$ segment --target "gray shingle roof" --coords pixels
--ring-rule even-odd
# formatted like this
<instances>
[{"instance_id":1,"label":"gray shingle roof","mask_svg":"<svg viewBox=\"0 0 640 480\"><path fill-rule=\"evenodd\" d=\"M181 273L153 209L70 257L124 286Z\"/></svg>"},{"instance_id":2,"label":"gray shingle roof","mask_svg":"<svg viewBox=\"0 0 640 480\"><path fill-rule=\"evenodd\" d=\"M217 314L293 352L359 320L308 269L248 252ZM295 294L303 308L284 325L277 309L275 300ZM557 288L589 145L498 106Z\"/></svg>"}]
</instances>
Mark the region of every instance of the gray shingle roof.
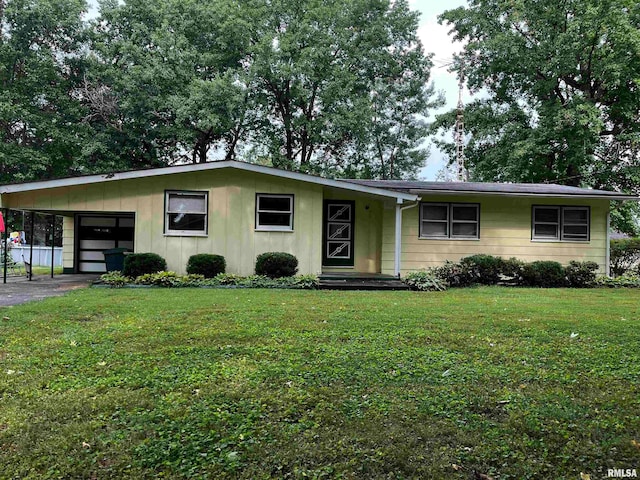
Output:
<instances>
[{"instance_id":1,"label":"gray shingle roof","mask_svg":"<svg viewBox=\"0 0 640 480\"><path fill-rule=\"evenodd\" d=\"M468 193L491 194L519 196L532 196L530 195L569 197L603 197L613 199L640 199L636 196L617 192L591 189L553 184L501 183L477 182L441 182L419 181L387 180L361 180L353 179L346 181L362 185L419 194L436 193Z\"/></svg>"}]
</instances>

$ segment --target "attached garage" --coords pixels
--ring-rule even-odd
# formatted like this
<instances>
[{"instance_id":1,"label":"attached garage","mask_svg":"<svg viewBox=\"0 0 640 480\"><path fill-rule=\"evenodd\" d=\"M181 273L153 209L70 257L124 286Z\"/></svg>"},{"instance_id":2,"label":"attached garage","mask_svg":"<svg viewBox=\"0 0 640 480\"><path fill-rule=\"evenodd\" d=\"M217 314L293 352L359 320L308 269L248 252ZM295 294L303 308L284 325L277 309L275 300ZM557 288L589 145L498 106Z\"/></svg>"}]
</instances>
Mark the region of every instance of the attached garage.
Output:
<instances>
[{"instance_id":1,"label":"attached garage","mask_svg":"<svg viewBox=\"0 0 640 480\"><path fill-rule=\"evenodd\" d=\"M134 249L134 233L135 219L133 214L98 215L94 214L79 214L75 216L76 246L76 272L81 273L103 273L107 271L103 252L108 249L121 248Z\"/></svg>"}]
</instances>

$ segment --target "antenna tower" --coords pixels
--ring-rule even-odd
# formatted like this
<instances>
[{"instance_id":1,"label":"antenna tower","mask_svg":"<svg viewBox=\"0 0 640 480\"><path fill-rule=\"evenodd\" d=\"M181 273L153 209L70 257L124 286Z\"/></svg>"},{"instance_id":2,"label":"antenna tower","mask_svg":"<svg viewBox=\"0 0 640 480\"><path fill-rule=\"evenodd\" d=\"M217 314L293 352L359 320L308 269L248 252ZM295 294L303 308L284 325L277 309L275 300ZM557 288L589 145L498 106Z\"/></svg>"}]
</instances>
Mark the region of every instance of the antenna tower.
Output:
<instances>
[{"instance_id":1,"label":"antenna tower","mask_svg":"<svg viewBox=\"0 0 640 480\"><path fill-rule=\"evenodd\" d=\"M467 180L467 172L465 166L464 141L464 106L462 98L464 85L464 78L461 73L459 85L459 97L457 107L457 112L454 135L456 146L457 180L463 182Z\"/></svg>"}]
</instances>

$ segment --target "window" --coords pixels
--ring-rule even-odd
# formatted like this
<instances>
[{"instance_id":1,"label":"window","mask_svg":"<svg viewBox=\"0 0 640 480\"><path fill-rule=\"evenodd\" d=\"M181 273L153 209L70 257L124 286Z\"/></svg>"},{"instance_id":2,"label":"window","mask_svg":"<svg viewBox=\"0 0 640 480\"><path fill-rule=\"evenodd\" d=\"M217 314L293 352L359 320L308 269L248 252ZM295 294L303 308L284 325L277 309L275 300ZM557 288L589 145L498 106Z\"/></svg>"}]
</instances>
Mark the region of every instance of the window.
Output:
<instances>
[{"instance_id":1,"label":"window","mask_svg":"<svg viewBox=\"0 0 640 480\"><path fill-rule=\"evenodd\" d=\"M589 233L589 225L590 211L589 207L557 206L534 206L532 216L532 239L537 240L562 241L588 241L590 236Z\"/></svg>"},{"instance_id":2,"label":"window","mask_svg":"<svg viewBox=\"0 0 640 480\"><path fill-rule=\"evenodd\" d=\"M208 196L208 192L174 191L167 191L165 194L165 234L172 235L194 236L207 235L207 218Z\"/></svg>"},{"instance_id":3,"label":"window","mask_svg":"<svg viewBox=\"0 0 640 480\"><path fill-rule=\"evenodd\" d=\"M281 231L293 231L293 195L256 194L256 230Z\"/></svg>"},{"instance_id":4,"label":"window","mask_svg":"<svg viewBox=\"0 0 640 480\"><path fill-rule=\"evenodd\" d=\"M479 239L479 204L451 203L422 203L420 213L420 237L424 238L441 239Z\"/></svg>"}]
</instances>

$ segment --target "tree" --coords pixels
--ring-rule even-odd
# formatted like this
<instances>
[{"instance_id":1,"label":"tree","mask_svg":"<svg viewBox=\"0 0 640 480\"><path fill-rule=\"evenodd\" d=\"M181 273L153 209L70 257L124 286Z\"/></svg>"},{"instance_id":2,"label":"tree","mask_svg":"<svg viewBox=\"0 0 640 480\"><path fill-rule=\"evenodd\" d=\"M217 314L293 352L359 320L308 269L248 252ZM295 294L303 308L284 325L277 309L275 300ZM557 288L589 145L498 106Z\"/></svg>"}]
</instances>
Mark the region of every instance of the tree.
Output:
<instances>
[{"instance_id":1,"label":"tree","mask_svg":"<svg viewBox=\"0 0 640 480\"><path fill-rule=\"evenodd\" d=\"M422 118L435 103L432 89L429 85L430 57L425 55L416 34L418 15L410 11L406 0L356 0L349 2L334 0L276 0L254 3L255 26L252 30L251 76L264 122L252 138L253 142L261 144L275 166L330 175L360 175L389 178L415 174L416 169L424 164L426 153L418 148L428 132Z\"/></svg>"},{"instance_id":2,"label":"tree","mask_svg":"<svg viewBox=\"0 0 640 480\"><path fill-rule=\"evenodd\" d=\"M211 148L225 148L225 158L234 158L236 145L245 128L247 92L241 61L246 51L242 13L236 2L212 0L201 2L193 0L129 0L124 3L113 0L106 0L101 3L100 16L95 24L92 46L95 54L94 74L91 80L94 90L107 90L114 100L108 115L96 115L91 121L93 127L119 139L115 153L121 157L125 154L139 157L140 164L165 164L180 161L207 162ZM85 95L85 100L91 103L91 96ZM101 111L92 103L92 110Z\"/></svg>"},{"instance_id":3,"label":"tree","mask_svg":"<svg viewBox=\"0 0 640 480\"><path fill-rule=\"evenodd\" d=\"M447 11L440 16L440 21L451 24L454 39L465 42L464 50L455 58L455 70L464 77L470 90L487 92L487 97L465 106L465 118L470 140L466 148L466 162L474 179L534 182L542 181L640 192L640 3L628 0L509 0L471 0L469 6ZM455 111L437 118L433 131L449 129L455 119ZM439 141L440 146L451 155L453 146Z\"/></svg>"},{"instance_id":4,"label":"tree","mask_svg":"<svg viewBox=\"0 0 640 480\"><path fill-rule=\"evenodd\" d=\"M82 56L84 32L82 17L86 4L81 0L0 0L0 183L31 180L72 174L77 171L78 161L87 132L80 120L83 115L82 107L74 95L84 71Z\"/></svg>"}]
</instances>

